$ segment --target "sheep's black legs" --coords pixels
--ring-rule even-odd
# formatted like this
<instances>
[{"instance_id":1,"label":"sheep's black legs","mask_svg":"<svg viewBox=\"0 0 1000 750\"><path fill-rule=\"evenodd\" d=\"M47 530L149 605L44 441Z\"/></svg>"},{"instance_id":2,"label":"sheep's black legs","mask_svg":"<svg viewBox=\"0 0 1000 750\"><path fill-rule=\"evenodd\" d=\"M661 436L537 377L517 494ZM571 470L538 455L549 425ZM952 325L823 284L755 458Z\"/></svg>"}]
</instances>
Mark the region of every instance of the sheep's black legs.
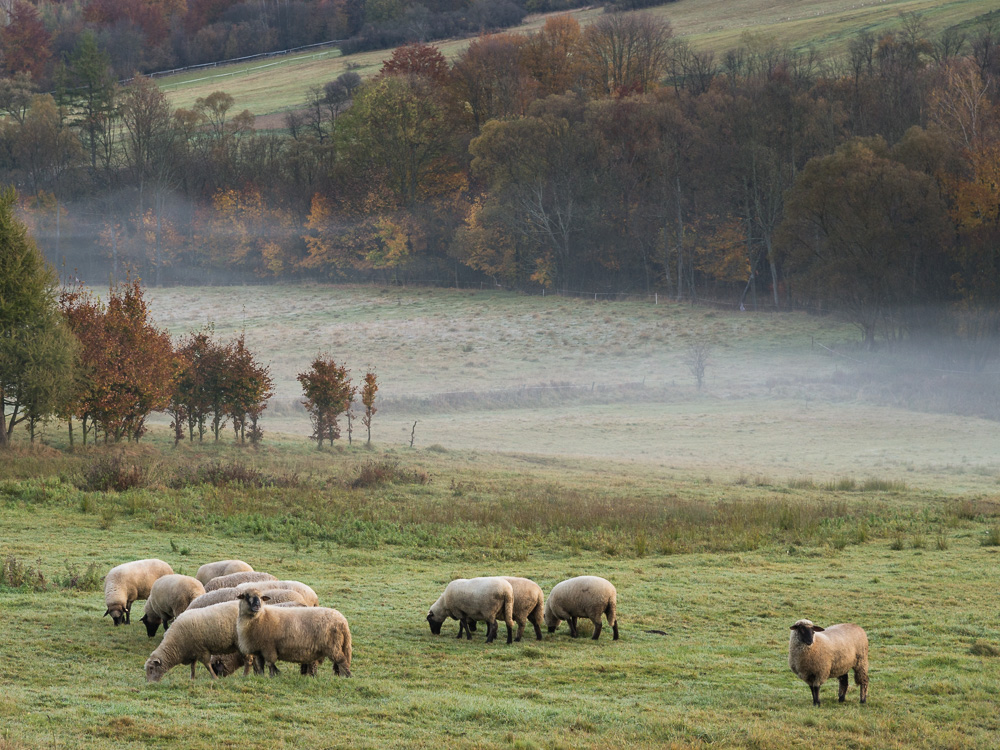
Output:
<instances>
[{"instance_id":1,"label":"sheep's black legs","mask_svg":"<svg viewBox=\"0 0 1000 750\"><path fill-rule=\"evenodd\" d=\"M599 639L600 634L602 630L602 623L599 619L595 624L594 632L592 638L595 641Z\"/></svg>"},{"instance_id":2,"label":"sheep's black legs","mask_svg":"<svg viewBox=\"0 0 1000 750\"><path fill-rule=\"evenodd\" d=\"M512 643L512 635L513 631L510 625L506 625L507 633L507 643L508 645ZM520 638L517 639L520 640Z\"/></svg>"},{"instance_id":3,"label":"sheep's black legs","mask_svg":"<svg viewBox=\"0 0 1000 750\"><path fill-rule=\"evenodd\" d=\"M487 622L487 636L486 643L491 643L496 637L498 629L498 624L496 620L491 622Z\"/></svg>"},{"instance_id":4,"label":"sheep's black legs","mask_svg":"<svg viewBox=\"0 0 1000 750\"><path fill-rule=\"evenodd\" d=\"M533 623L536 639L537 640L541 641L543 638L541 629L538 623Z\"/></svg>"},{"instance_id":5,"label":"sheep's black legs","mask_svg":"<svg viewBox=\"0 0 1000 750\"><path fill-rule=\"evenodd\" d=\"M809 686L812 692L813 698L813 705L818 706L820 705L819 693L820 687L818 686Z\"/></svg>"},{"instance_id":6,"label":"sheep's black legs","mask_svg":"<svg viewBox=\"0 0 1000 750\"><path fill-rule=\"evenodd\" d=\"M848 674L845 674L839 677L839 689L838 696L839 702L845 702L846 694L848 690L849 678Z\"/></svg>"},{"instance_id":7,"label":"sheep's black legs","mask_svg":"<svg viewBox=\"0 0 1000 750\"><path fill-rule=\"evenodd\" d=\"M569 630L570 630L571 637L576 638L578 637L577 624L577 617L571 617L568 621Z\"/></svg>"},{"instance_id":8,"label":"sheep's black legs","mask_svg":"<svg viewBox=\"0 0 1000 750\"><path fill-rule=\"evenodd\" d=\"M619 638L619 633L617 621L616 620L613 626L612 625L613 633L613 640L618 640Z\"/></svg>"}]
</instances>

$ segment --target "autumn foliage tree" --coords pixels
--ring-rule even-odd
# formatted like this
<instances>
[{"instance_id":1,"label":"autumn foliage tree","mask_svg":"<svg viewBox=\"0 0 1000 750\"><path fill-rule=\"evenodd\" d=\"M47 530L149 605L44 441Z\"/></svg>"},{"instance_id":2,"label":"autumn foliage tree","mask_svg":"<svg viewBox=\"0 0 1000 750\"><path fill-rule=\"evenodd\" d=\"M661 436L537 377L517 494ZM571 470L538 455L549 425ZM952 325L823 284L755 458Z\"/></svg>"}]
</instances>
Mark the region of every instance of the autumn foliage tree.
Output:
<instances>
[{"instance_id":1,"label":"autumn foliage tree","mask_svg":"<svg viewBox=\"0 0 1000 750\"><path fill-rule=\"evenodd\" d=\"M241 333L229 348L228 356L226 360L227 385L225 399L226 409L233 422L233 428L240 442L244 444L248 436L252 445L257 445L263 437L258 421L274 391L268 367L259 363L253 353L246 345L245 335Z\"/></svg>"},{"instance_id":2,"label":"autumn foliage tree","mask_svg":"<svg viewBox=\"0 0 1000 750\"><path fill-rule=\"evenodd\" d=\"M377 392L379 388L377 381L377 377L374 372L370 371L365 374L363 384L361 388L361 400L365 410L361 418L363 424L367 430L367 444L371 444L371 426L374 415L377 411L377 407L374 405Z\"/></svg>"},{"instance_id":3,"label":"autumn foliage tree","mask_svg":"<svg viewBox=\"0 0 1000 750\"><path fill-rule=\"evenodd\" d=\"M349 409L356 390L351 384L347 368L337 364L331 357L321 354L314 359L309 370L298 375L297 379L302 386L305 399L303 403L309 413L313 426L313 437L317 442L317 448L322 448L323 441L329 441L330 445L340 436L338 418Z\"/></svg>"}]
</instances>

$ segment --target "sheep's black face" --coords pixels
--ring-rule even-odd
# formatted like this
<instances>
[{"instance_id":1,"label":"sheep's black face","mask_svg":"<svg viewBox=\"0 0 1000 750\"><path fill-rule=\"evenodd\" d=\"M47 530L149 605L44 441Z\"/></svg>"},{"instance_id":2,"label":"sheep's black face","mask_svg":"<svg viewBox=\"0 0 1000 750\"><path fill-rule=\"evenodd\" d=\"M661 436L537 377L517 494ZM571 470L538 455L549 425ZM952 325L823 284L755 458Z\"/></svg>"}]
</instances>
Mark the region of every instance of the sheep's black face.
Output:
<instances>
[{"instance_id":1,"label":"sheep's black face","mask_svg":"<svg viewBox=\"0 0 1000 750\"><path fill-rule=\"evenodd\" d=\"M555 632L557 628L557 626L551 625L547 627L547 632L551 634Z\"/></svg>"},{"instance_id":2,"label":"sheep's black face","mask_svg":"<svg viewBox=\"0 0 1000 750\"><path fill-rule=\"evenodd\" d=\"M263 603L260 596L255 593L250 593L245 596L245 600L248 608L251 613L258 613L263 607Z\"/></svg>"},{"instance_id":3,"label":"sheep's black face","mask_svg":"<svg viewBox=\"0 0 1000 750\"><path fill-rule=\"evenodd\" d=\"M429 613L427 618L432 634L436 635L440 635L443 623L443 621L436 621L434 618L432 613Z\"/></svg>"},{"instance_id":4,"label":"sheep's black face","mask_svg":"<svg viewBox=\"0 0 1000 750\"><path fill-rule=\"evenodd\" d=\"M792 630L796 632L798 638L804 645L809 646L813 644L814 638L814 632L811 627L804 625L797 625L792 627Z\"/></svg>"},{"instance_id":5,"label":"sheep's black face","mask_svg":"<svg viewBox=\"0 0 1000 750\"><path fill-rule=\"evenodd\" d=\"M125 620L125 614L124 610L118 607L115 607L106 609L105 616L111 616L113 622L116 627L122 624Z\"/></svg>"},{"instance_id":6,"label":"sheep's black face","mask_svg":"<svg viewBox=\"0 0 1000 750\"><path fill-rule=\"evenodd\" d=\"M146 628L148 637L150 638L154 637L161 622L159 619L152 617L145 613L141 619Z\"/></svg>"}]
</instances>

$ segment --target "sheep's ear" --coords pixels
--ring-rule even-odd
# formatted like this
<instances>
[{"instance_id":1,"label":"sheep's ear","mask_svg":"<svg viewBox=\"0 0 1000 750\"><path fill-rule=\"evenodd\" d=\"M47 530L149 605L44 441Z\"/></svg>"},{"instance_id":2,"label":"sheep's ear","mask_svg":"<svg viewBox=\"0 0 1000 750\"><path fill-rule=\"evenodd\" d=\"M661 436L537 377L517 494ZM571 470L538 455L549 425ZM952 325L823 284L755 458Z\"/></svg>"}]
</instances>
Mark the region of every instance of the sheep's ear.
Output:
<instances>
[{"instance_id":1,"label":"sheep's ear","mask_svg":"<svg viewBox=\"0 0 1000 750\"><path fill-rule=\"evenodd\" d=\"M813 625L812 630L815 632L821 632L825 630L825 628L818 626Z\"/></svg>"},{"instance_id":2,"label":"sheep's ear","mask_svg":"<svg viewBox=\"0 0 1000 750\"><path fill-rule=\"evenodd\" d=\"M109 616L110 614L110 609L108 608L102 616Z\"/></svg>"},{"instance_id":3,"label":"sheep's ear","mask_svg":"<svg viewBox=\"0 0 1000 750\"><path fill-rule=\"evenodd\" d=\"M162 664L161 659L157 658L152 661L153 666L159 666Z\"/></svg>"},{"instance_id":4,"label":"sheep's ear","mask_svg":"<svg viewBox=\"0 0 1000 750\"><path fill-rule=\"evenodd\" d=\"M267 595L263 595L260 597L263 602L271 601L271 597Z\"/></svg>"},{"instance_id":5,"label":"sheep's ear","mask_svg":"<svg viewBox=\"0 0 1000 750\"><path fill-rule=\"evenodd\" d=\"M245 593L242 593L242 592L238 594L236 598L239 599L245 599Z\"/></svg>"}]
</instances>

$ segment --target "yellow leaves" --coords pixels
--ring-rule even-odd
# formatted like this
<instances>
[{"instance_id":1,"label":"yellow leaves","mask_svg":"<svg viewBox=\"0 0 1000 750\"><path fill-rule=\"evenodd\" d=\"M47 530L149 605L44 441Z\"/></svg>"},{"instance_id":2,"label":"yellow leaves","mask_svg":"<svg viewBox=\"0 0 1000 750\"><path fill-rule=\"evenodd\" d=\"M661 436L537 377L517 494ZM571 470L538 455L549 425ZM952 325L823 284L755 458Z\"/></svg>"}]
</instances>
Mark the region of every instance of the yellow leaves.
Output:
<instances>
[{"instance_id":1,"label":"yellow leaves","mask_svg":"<svg viewBox=\"0 0 1000 750\"><path fill-rule=\"evenodd\" d=\"M375 222L377 244L367 253L367 259L374 268L388 268L400 266L413 255L421 253L426 249L426 238L423 229L413 217L407 214L398 214L388 217L383 217Z\"/></svg>"},{"instance_id":2,"label":"yellow leaves","mask_svg":"<svg viewBox=\"0 0 1000 750\"><path fill-rule=\"evenodd\" d=\"M750 275L750 265L747 251L746 236L743 224L738 219L730 218L720 223L711 222L709 231L704 237L696 236L695 265L699 270L720 281L743 281Z\"/></svg>"}]
</instances>

